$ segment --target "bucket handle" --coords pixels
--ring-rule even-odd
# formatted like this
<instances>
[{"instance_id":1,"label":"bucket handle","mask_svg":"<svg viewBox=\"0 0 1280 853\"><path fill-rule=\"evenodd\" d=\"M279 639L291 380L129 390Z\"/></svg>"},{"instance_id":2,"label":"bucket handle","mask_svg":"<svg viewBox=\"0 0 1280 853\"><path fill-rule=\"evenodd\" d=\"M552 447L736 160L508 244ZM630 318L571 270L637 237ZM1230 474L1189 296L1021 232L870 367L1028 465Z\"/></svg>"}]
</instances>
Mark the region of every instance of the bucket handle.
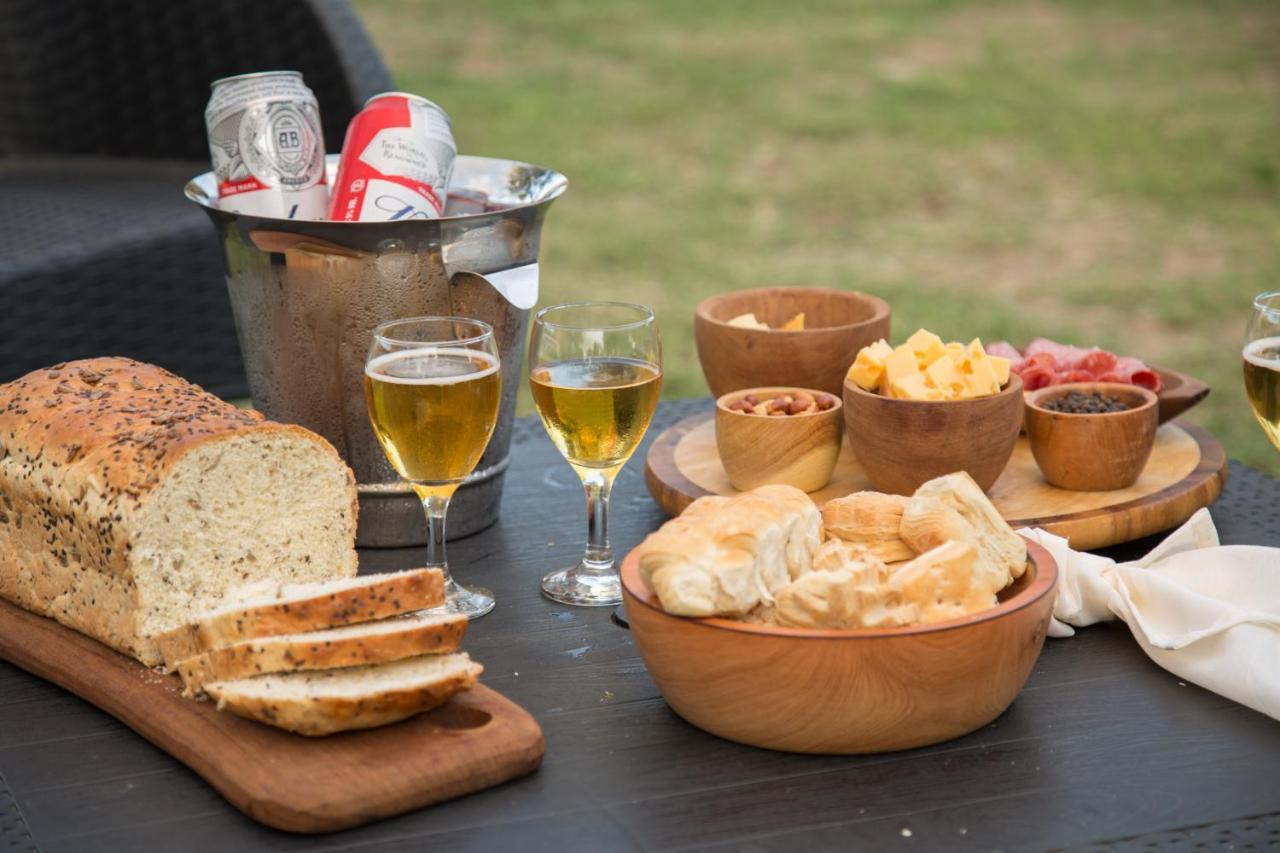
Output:
<instances>
[{"instance_id":1,"label":"bucket handle","mask_svg":"<svg viewBox=\"0 0 1280 853\"><path fill-rule=\"evenodd\" d=\"M539 264L535 262L495 272L481 273L463 270L454 273L450 278L451 284L458 284L461 277L472 276L483 281L492 287L514 307L520 310L529 310L537 303L539 296Z\"/></svg>"}]
</instances>

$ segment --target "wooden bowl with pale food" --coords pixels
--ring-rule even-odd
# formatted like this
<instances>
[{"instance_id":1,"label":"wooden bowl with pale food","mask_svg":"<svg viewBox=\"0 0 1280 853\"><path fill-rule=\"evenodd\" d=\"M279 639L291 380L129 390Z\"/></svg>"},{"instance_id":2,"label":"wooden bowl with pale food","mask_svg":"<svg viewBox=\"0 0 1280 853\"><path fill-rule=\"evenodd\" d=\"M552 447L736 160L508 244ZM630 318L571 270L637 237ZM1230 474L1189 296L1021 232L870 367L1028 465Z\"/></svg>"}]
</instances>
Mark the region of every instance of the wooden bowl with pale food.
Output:
<instances>
[{"instance_id":1,"label":"wooden bowl with pale food","mask_svg":"<svg viewBox=\"0 0 1280 853\"><path fill-rule=\"evenodd\" d=\"M1023 422L1023 384L1014 373L998 394L959 400L912 400L890 397L864 390L851 380L844 383L844 413L849 442L859 463L877 490L909 496L924 482L955 471L966 471L984 492L990 489L1011 459Z\"/></svg>"},{"instance_id":2,"label":"wooden bowl with pale food","mask_svg":"<svg viewBox=\"0 0 1280 853\"><path fill-rule=\"evenodd\" d=\"M769 484L787 484L809 493L821 489L829 482L839 455L844 428L841 400L837 396L811 389L764 387L732 392L716 400L715 422L718 453L730 481L741 492ZM778 403L777 412L789 403L789 413L772 415L766 412ZM750 404L766 413L748 413L740 409ZM825 402L830 402L826 408L818 408Z\"/></svg>"},{"instance_id":3,"label":"wooden bowl with pale food","mask_svg":"<svg viewBox=\"0 0 1280 853\"><path fill-rule=\"evenodd\" d=\"M920 626L847 630L802 629L750 623L726 618L694 618L669 615L641 576L637 552L627 555L621 570L625 606L637 649L670 707L691 724L726 739L763 748L806 753L845 754L874 753L918 747L959 737L990 723L1012 703L1034 666L1049 627L1058 572L1052 556L1037 543L1027 542L1028 570L1000 594L998 606L957 619Z\"/></svg>"},{"instance_id":4,"label":"wooden bowl with pale food","mask_svg":"<svg viewBox=\"0 0 1280 853\"><path fill-rule=\"evenodd\" d=\"M1146 466L1152 450L1159 421L1158 397L1148 389L1126 384L1089 382L1064 384L1036 390L1026 396L1025 426L1032 454L1047 482L1056 487L1076 491L1107 491L1126 488L1136 481ZM1068 397L1073 392L1115 399L1128 408L1120 411L1076 413L1046 409L1046 404Z\"/></svg>"},{"instance_id":5,"label":"wooden bowl with pale food","mask_svg":"<svg viewBox=\"0 0 1280 853\"><path fill-rule=\"evenodd\" d=\"M695 309L695 337L701 366L713 396L719 397L736 390L762 386L783 386L815 389L839 396L846 371L861 348L890 335L890 305L880 298L863 293L826 288L802 287L772 287L723 293L703 300ZM752 328L729 323L748 314L769 328ZM803 329L786 330L782 327L803 313Z\"/></svg>"}]
</instances>

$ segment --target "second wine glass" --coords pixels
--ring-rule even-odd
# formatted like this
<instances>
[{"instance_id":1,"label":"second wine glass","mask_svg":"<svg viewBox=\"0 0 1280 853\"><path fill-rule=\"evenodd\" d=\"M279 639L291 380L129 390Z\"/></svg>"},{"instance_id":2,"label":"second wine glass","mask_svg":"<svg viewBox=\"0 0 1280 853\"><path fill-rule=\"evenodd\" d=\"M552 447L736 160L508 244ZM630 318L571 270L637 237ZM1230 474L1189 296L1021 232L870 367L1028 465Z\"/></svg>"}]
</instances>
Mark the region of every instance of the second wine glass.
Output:
<instances>
[{"instance_id":1,"label":"second wine glass","mask_svg":"<svg viewBox=\"0 0 1280 853\"><path fill-rule=\"evenodd\" d=\"M661 384L661 344L653 312L645 306L614 302L585 302L552 306L537 313L529 351L530 381L534 403L548 434L583 482L587 503L588 539L584 555L577 566L551 572L542 579L543 594L562 603L591 606L615 605L621 602L621 588L607 531L609 497L615 477L638 446L655 412Z\"/></svg>"},{"instance_id":2,"label":"second wine glass","mask_svg":"<svg viewBox=\"0 0 1280 853\"><path fill-rule=\"evenodd\" d=\"M491 611L495 602L487 589L459 586L450 576L445 547L445 517L450 498L478 463L489 442L497 420L501 392L500 365L492 328L482 321L453 317L418 317L384 323L374 330L366 364L364 383L367 406L373 429L390 463L418 494L426 513L429 534L426 566L444 571L447 609L473 618Z\"/></svg>"}]
</instances>

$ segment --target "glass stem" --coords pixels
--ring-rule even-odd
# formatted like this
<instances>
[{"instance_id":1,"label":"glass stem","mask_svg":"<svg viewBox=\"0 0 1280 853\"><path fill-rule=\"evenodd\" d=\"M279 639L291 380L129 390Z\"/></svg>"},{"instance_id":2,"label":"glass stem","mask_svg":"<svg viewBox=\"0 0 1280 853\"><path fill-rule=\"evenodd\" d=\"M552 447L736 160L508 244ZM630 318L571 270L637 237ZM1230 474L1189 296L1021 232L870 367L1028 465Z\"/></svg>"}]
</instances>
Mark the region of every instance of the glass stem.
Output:
<instances>
[{"instance_id":1,"label":"glass stem","mask_svg":"<svg viewBox=\"0 0 1280 853\"><path fill-rule=\"evenodd\" d=\"M446 585L453 583L448 570L445 536L445 518L450 497L437 495L422 496L422 501L426 515L429 531L427 551L426 567L442 569Z\"/></svg>"},{"instance_id":2,"label":"glass stem","mask_svg":"<svg viewBox=\"0 0 1280 853\"><path fill-rule=\"evenodd\" d=\"M612 570L614 562L613 553L608 538L607 522L609 498L614 479L602 472L592 471L583 477L587 505L588 539L582 563L582 570L589 574L605 574Z\"/></svg>"}]
</instances>

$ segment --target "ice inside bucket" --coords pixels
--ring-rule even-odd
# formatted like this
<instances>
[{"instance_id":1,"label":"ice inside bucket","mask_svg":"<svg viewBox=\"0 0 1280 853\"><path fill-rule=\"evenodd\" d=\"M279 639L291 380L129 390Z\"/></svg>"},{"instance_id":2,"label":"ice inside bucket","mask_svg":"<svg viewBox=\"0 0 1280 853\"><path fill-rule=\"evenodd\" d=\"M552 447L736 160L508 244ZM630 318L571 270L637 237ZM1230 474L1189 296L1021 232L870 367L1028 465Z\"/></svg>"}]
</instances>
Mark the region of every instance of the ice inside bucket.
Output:
<instances>
[{"instance_id":1,"label":"ice inside bucket","mask_svg":"<svg viewBox=\"0 0 1280 853\"><path fill-rule=\"evenodd\" d=\"M539 236L549 205L565 191L568 179L553 170L511 160L463 156L457 157L444 218L380 222L293 221L245 215L219 209L214 174L204 173L187 183L186 196L207 210L224 249L228 289L254 405L272 419L300 424L328 438L356 472L360 500L359 545L391 548L425 543L427 531L421 505L386 460L370 427L363 397L363 365L373 327L384 320L430 314L474 317L494 325L502 366L502 403L493 439L475 471L453 497L449 514L450 539L476 532L497 520L518 386L523 379L524 342L529 311L537 301ZM328 180L332 186L337 157L327 157Z\"/></svg>"}]
</instances>

